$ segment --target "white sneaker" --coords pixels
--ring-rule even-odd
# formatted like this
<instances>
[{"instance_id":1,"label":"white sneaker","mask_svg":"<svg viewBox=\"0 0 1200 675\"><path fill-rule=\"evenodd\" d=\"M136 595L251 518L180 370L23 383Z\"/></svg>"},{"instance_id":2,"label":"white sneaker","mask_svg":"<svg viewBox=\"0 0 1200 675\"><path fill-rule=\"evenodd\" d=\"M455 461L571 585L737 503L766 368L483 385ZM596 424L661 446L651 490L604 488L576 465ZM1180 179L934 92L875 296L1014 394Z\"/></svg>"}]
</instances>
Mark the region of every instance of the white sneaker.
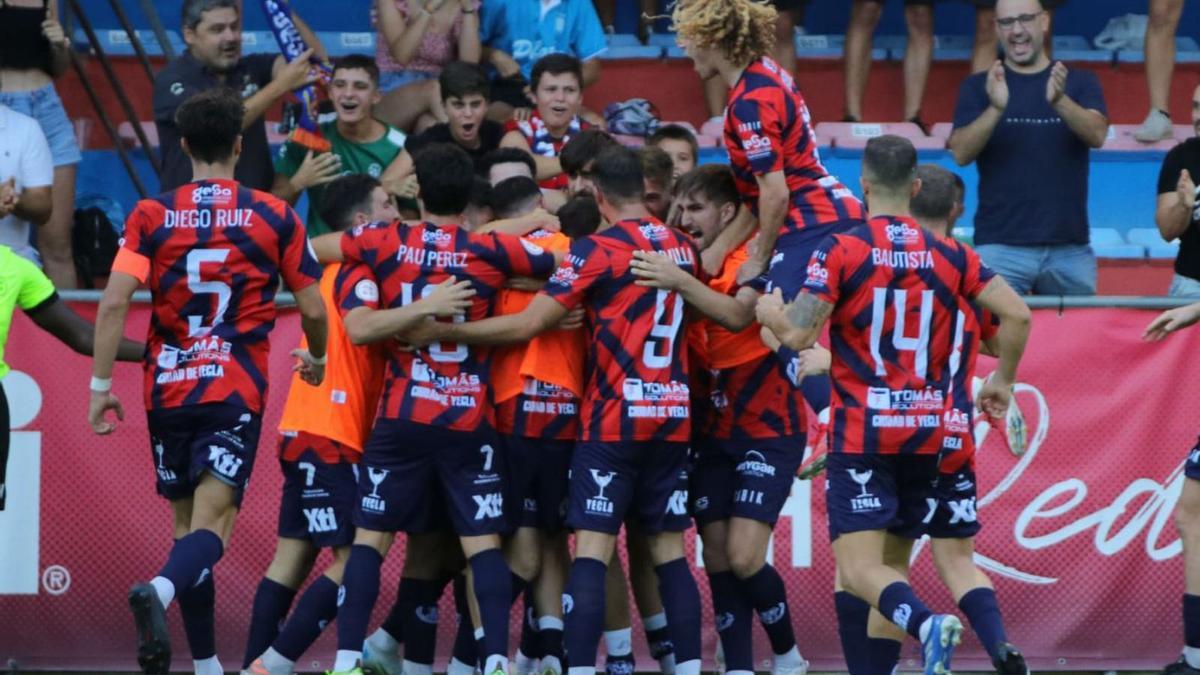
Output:
<instances>
[{"instance_id":1,"label":"white sneaker","mask_svg":"<svg viewBox=\"0 0 1200 675\"><path fill-rule=\"evenodd\" d=\"M807 675L809 664L800 654L797 647L793 647L791 651L786 654L778 655L774 657L771 671L771 675Z\"/></svg>"},{"instance_id":2,"label":"white sneaker","mask_svg":"<svg viewBox=\"0 0 1200 675\"><path fill-rule=\"evenodd\" d=\"M539 660L526 655L518 649L515 656L514 665L514 675L537 675L539 668Z\"/></svg>"},{"instance_id":3,"label":"white sneaker","mask_svg":"<svg viewBox=\"0 0 1200 675\"><path fill-rule=\"evenodd\" d=\"M714 660L715 664L715 671L716 675L725 675L726 671L726 663L722 644L719 638L718 638L716 646L716 651Z\"/></svg>"},{"instance_id":4,"label":"white sneaker","mask_svg":"<svg viewBox=\"0 0 1200 675\"><path fill-rule=\"evenodd\" d=\"M368 639L363 642L362 655L362 668L381 675L400 675L403 671L403 662L398 652L391 652L379 648Z\"/></svg>"},{"instance_id":5,"label":"white sneaker","mask_svg":"<svg viewBox=\"0 0 1200 675\"><path fill-rule=\"evenodd\" d=\"M1170 118L1158 110L1151 110L1142 124L1133 134L1135 140L1144 143L1152 143L1172 138L1174 130Z\"/></svg>"},{"instance_id":6,"label":"white sneaker","mask_svg":"<svg viewBox=\"0 0 1200 675\"><path fill-rule=\"evenodd\" d=\"M553 656L548 656L540 660L540 671L541 675L562 675L562 665L559 659Z\"/></svg>"}]
</instances>

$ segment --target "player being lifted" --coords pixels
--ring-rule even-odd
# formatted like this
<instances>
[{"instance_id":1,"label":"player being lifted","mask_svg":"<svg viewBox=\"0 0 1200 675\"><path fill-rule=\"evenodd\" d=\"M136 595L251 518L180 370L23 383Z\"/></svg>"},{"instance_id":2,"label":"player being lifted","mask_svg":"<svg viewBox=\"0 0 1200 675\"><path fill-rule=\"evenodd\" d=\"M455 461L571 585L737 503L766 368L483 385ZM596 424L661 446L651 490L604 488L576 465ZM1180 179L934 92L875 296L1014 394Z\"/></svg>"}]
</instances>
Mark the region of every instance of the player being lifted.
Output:
<instances>
[{"instance_id":1,"label":"player being lifted","mask_svg":"<svg viewBox=\"0 0 1200 675\"><path fill-rule=\"evenodd\" d=\"M678 663L676 673L697 675L700 664L700 603L697 588L684 555L682 532L690 525L686 512L686 459L690 428L687 357L684 351L684 305L677 293L637 286L630 270L634 250L656 251L696 274L697 253L692 242L650 216L641 202L644 188L639 155L625 147L610 147L599 152L592 170L593 193L607 225L592 236L573 242L566 261L538 296L520 313L467 324L424 323L410 338L419 343L440 339L485 344L521 343L556 325L573 307L584 306L589 342L579 439L572 458L567 525L576 529L576 553L564 596L566 648L570 674L590 675L604 622L606 568L614 549L617 532L629 511L648 534Z\"/></svg>"},{"instance_id":2,"label":"player being lifted","mask_svg":"<svg viewBox=\"0 0 1200 675\"><path fill-rule=\"evenodd\" d=\"M791 490L793 477L804 454L804 404L799 391L790 381L784 365L762 342L753 316L759 292L736 283L737 270L746 259L755 219L742 207L731 169L711 163L681 177L677 199L684 229L696 236L703 251L724 233L735 232L734 246L719 273L706 284L664 257L635 252L634 273L643 285L676 291L705 317L707 357L713 377L706 419L696 421L700 426L695 447L696 463L689 490L691 507L704 543L704 555L727 672L745 675L753 672L751 613L756 610L773 648L775 674L803 673L806 665L797 648L783 579L765 559L772 529Z\"/></svg>"},{"instance_id":3,"label":"player being lifted","mask_svg":"<svg viewBox=\"0 0 1200 675\"><path fill-rule=\"evenodd\" d=\"M805 267L813 250L828 236L862 224L865 216L863 205L821 164L807 106L790 74L768 56L773 50L777 11L771 6L750 0L724 0L720 2L679 2L673 16L681 45L693 61L701 80L720 75L731 89L726 107L724 137L740 195L759 223L759 235L736 279L743 284L767 272L772 287L781 289L785 300L792 300L805 282ZM802 381L805 398L818 414L829 406L830 392L828 378L814 377Z\"/></svg>"},{"instance_id":4,"label":"player being lifted","mask_svg":"<svg viewBox=\"0 0 1200 675\"><path fill-rule=\"evenodd\" d=\"M145 401L159 493L171 502L175 543L163 567L150 582L135 585L128 596L138 633L138 661L145 673L166 673L172 663L164 610L178 598L197 673L222 673L215 653L213 568L223 554L255 460L268 377L269 334L276 316L274 300L281 279L295 295L309 349L292 352L300 359L295 369L308 385L320 385L324 376L327 316L316 284L321 271L309 248L303 224L289 206L269 194L244 188L232 179L241 148L243 102L231 90L217 89L195 95L175 113L183 150L191 157L194 181L153 199L140 201L126 222L123 242L98 310L88 421L97 434L112 433L116 424L105 417L110 410L123 419L122 405L111 392L111 370L131 297L140 283L149 284L154 302L145 365Z\"/></svg>"},{"instance_id":5,"label":"player being lifted","mask_svg":"<svg viewBox=\"0 0 1200 675\"><path fill-rule=\"evenodd\" d=\"M472 160L460 147L440 143L422 150L414 160L424 221L411 224L400 222L354 230L341 240L345 262L336 286L347 333L355 344L386 342L390 358L378 418L363 452L355 517L356 533L343 581L344 599L338 610L338 650L334 672L356 672L371 610L379 591L380 567L397 531L426 532L432 512L445 508L473 574L483 634L486 674L495 675L507 672L510 571L501 551L499 534L504 528L504 456L490 424L490 349L440 342L416 352L402 351L392 338L410 322L399 310L434 291L439 285L455 277L467 281L475 292L467 317L478 320L492 311L500 288L510 276L549 276L556 265L556 256L514 237L493 234L475 235L460 227L475 175ZM442 489L438 500L435 483Z\"/></svg>"},{"instance_id":6,"label":"player being lifted","mask_svg":"<svg viewBox=\"0 0 1200 675\"><path fill-rule=\"evenodd\" d=\"M994 417L1004 417L1029 328L1029 309L968 247L924 231L909 216L910 199L921 187L915 176L916 152L909 140L887 135L869 141L863 159L862 189L873 213L868 225L828 238L812 256L803 292L786 307L778 291L759 300L757 316L768 338L798 351L810 347L828 321L834 357L832 365L834 387L829 445L827 503L831 540L842 585L922 643L926 675L949 672L951 655L961 636L962 623L953 615L934 615L912 590L905 577L907 541L920 536L937 474L937 462L945 437L943 418L950 392L956 318L963 300L973 300L1000 318L998 369L979 392L979 405Z\"/></svg>"},{"instance_id":7,"label":"player being lifted","mask_svg":"<svg viewBox=\"0 0 1200 675\"><path fill-rule=\"evenodd\" d=\"M1183 652L1176 662L1168 665L1160 672L1164 675L1193 675L1200 671L1200 442L1189 451L1184 471L1185 479L1176 507L1175 520L1182 544L1184 557L1185 590L1182 599L1184 638ZM1200 321L1200 302L1162 312L1147 327L1142 338L1151 341L1160 341L1171 333L1193 325Z\"/></svg>"}]
</instances>

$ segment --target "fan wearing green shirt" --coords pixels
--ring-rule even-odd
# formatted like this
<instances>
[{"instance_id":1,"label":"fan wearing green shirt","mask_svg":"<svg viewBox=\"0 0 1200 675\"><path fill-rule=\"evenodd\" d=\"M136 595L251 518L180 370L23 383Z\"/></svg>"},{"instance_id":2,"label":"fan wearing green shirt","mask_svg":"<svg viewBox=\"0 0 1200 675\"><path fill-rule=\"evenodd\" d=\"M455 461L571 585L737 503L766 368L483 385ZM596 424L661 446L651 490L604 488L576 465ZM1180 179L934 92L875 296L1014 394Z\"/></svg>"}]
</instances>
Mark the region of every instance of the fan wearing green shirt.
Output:
<instances>
[{"instance_id":1,"label":"fan wearing green shirt","mask_svg":"<svg viewBox=\"0 0 1200 675\"><path fill-rule=\"evenodd\" d=\"M9 247L0 245L0 511L4 510L7 493L5 483L10 441L10 426L9 409L3 386L3 378L11 371L3 358L14 311L18 306L40 327L53 335L73 350L84 355L93 355L94 326L74 312L60 299L52 282L35 264L18 255ZM123 338L118 351L118 359L125 361L141 361L145 348L143 344Z\"/></svg>"},{"instance_id":2,"label":"fan wearing green shirt","mask_svg":"<svg viewBox=\"0 0 1200 675\"><path fill-rule=\"evenodd\" d=\"M302 192L308 190L309 204L306 220L307 232L310 238L333 231L319 216L323 186L343 174L367 174L378 179L397 160L405 146L406 134L374 118L374 111L381 99L378 68L372 57L355 54L336 59L328 93L336 111L336 120L320 123L320 131L331 144L331 151L318 154L290 140L285 143L276 164L276 177L271 191L276 196L294 205ZM415 196L415 181L409 180L384 187L402 199L410 199Z\"/></svg>"}]
</instances>

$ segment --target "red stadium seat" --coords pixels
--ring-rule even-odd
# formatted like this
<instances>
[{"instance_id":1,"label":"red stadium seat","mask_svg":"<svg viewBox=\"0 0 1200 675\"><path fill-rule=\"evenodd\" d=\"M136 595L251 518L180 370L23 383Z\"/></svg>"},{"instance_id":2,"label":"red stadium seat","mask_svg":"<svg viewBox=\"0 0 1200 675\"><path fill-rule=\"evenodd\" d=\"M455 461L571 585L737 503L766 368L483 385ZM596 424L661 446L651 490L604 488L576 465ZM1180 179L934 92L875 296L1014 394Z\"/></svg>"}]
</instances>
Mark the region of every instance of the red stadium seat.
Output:
<instances>
[{"instance_id":1,"label":"red stadium seat","mask_svg":"<svg viewBox=\"0 0 1200 675\"><path fill-rule=\"evenodd\" d=\"M944 150L946 143L945 139L925 135L916 124L909 122L885 123L866 123L822 122L817 125L816 132L819 141L824 144L830 144L835 147L849 149L862 149L871 138L889 134L897 135L909 139L918 150Z\"/></svg>"},{"instance_id":2,"label":"red stadium seat","mask_svg":"<svg viewBox=\"0 0 1200 675\"><path fill-rule=\"evenodd\" d=\"M1174 125L1174 137L1151 144L1142 143L1135 140L1133 135L1140 125L1132 124L1114 124L1109 127L1108 137L1101 150L1122 152L1157 151L1166 151L1195 135L1194 129L1188 125Z\"/></svg>"}]
</instances>

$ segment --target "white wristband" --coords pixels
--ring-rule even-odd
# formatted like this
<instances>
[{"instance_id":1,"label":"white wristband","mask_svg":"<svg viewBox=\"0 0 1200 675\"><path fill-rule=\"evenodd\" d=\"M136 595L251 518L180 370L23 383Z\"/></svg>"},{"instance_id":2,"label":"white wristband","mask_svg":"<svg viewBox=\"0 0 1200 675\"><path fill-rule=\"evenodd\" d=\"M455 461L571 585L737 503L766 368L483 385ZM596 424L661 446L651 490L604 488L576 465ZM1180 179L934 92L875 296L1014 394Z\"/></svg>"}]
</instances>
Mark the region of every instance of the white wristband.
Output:
<instances>
[{"instance_id":1,"label":"white wristband","mask_svg":"<svg viewBox=\"0 0 1200 675\"><path fill-rule=\"evenodd\" d=\"M106 393L112 390L112 378L100 378L93 376L91 378L90 387L91 391L98 393Z\"/></svg>"},{"instance_id":2,"label":"white wristband","mask_svg":"<svg viewBox=\"0 0 1200 675\"><path fill-rule=\"evenodd\" d=\"M311 355L310 352L311 364L323 366L327 364L328 353L319 358Z\"/></svg>"}]
</instances>

